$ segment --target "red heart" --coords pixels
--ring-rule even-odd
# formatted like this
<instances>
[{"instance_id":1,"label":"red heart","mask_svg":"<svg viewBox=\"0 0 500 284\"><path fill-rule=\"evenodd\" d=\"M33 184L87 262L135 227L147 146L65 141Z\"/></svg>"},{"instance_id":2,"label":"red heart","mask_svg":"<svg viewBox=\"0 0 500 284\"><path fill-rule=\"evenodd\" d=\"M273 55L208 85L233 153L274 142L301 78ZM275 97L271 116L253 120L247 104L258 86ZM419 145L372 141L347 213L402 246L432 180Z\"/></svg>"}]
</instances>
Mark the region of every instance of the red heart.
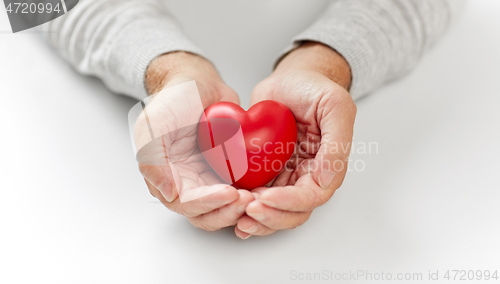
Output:
<instances>
[{"instance_id":1,"label":"red heart","mask_svg":"<svg viewBox=\"0 0 500 284\"><path fill-rule=\"evenodd\" d=\"M283 169L293 153L297 139L297 127L295 119L291 111L284 105L275 101L268 100L257 103L246 112L238 105L230 102L221 102L214 104L205 110L198 127L198 142L201 151L209 164L222 179L236 187L250 190L267 184L275 178Z\"/></svg>"}]
</instances>

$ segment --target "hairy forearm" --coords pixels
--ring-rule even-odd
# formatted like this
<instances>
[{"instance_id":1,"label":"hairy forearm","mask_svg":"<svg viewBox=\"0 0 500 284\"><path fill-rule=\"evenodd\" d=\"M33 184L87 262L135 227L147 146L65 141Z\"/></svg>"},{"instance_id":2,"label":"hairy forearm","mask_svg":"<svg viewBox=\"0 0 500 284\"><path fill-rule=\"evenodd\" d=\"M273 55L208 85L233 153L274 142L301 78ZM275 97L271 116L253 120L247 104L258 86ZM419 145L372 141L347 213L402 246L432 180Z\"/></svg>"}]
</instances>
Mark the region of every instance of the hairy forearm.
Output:
<instances>
[{"instance_id":1,"label":"hairy forearm","mask_svg":"<svg viewBox=\"0 0 500 284\"><path fill-rule=\"evenodd\" d=\"M145 86L149 95L154 94L161 90L169 82L176 76L192 76L195 74L206 76L210 76L212 78L221 79L211 62L200 56L192 53L180 51L173 52L164 54L154 59L149 65L145 74Z\"/></svg>"},{"instance_id":2,"label":"hairy forearm","mask_svg":"<svg viewBox=\"0 0 500 284\"><path fill-rule=\"evenodd\" d=\"M199 55L182 51L177 51L164 54L155 58L151 62L146 70L144 77L145 87L149 95L153 95L161 91L162 89L172 87L179 84L191 81L195 81L202 103L205 108L214 103L224 100L234 102L239 102L238 97L234 91L225 84L213 64L205 58Z\"/></svg>"},{"instance_id":3,"label":"hairy forearm","mask_svg":"<svg viewBox=\"0 0 500 284\"><path fill-rule=\"evenodd\" d=\"M352 77L350 66L344 57L330 47L318 42L307 41L302 43L295 49L285 56L278 64L275 71L280 72L283 70L295 70L299 69L303 71L314 71L322 74L348 91L349 91L351 85Z\"/></svg>"}]
</instances>

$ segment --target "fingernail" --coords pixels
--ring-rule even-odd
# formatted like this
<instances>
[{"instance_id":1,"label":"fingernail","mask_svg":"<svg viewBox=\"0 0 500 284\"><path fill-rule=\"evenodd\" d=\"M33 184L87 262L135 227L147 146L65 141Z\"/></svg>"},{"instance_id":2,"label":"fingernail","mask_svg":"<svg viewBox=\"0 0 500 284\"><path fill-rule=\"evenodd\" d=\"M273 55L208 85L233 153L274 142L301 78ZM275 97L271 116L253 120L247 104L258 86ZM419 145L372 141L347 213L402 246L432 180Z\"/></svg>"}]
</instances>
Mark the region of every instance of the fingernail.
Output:
<instances>
[{"instance_id":1,"label":"fingernail","mask_svg":"<svg viewBox=\"0 0 500 284\"><path fill-rule=\"evenodd\" d=\"M256 225L253 226L248 229L244 230L241 231L251 234L257 232L257 228L258 229Z\"/></svg>"},{"instance_id":2,"label":"fingernail","mask_svg":"<svg viewBox=\"0 0 500 284\"><path fill-rule=\"evenodd\" d=\"M258 221L264 221L266 218L265 214L259 213L252 213L254 214L249 214L249 216Z\"/></svg>"},{"instance_id":3,"label":"fingernail","mask_svg":"<svg viewBox=\"0 0 500 284\"><path fill-rule=\"evenodd\" d=\"M174 197L173 196L173 192L171 188L169 189L167 189L162 192L164 192L163 194L165 198L167 201L168 202L172 202Z\"/></svg>"},{"instance_id":4,"label":"fingernail","mask_svg":"<svg viewBox=\"0 0 500 284\"><path fill-rule=\"evenodd\" d=\"M277 206L275 202L263 199L259 200L260 202L269 207L276 208Z\"/></svg>"},{"instance_id":5,"label":"fingernail","mask_svg":"<svg viewBox=\"0 0 500 284\"><path fill-rule=\"evenodd\" d=\"M236 211L239 215L240 214L244 213L247 205L246 204L242 204L244 205L239 205L241 206L237 207Z\"/></svg>"},{"instance_id":6,"label":"fingernail","mask_svg":"<svg viewBox=\"0 0 500 284\"><path fill-rule=\"evenodd\" d=\"M245 240L251 237L250 233L249 235L241 239Z\"/></svg>"},{"instance_id":7,"label":"fingernail","mask_svg":"<svg viewBox=\"0 0 500 284\"><path fill-rule=\"evenodd\" d=\"M324 170L320 173L319 180L320 186L324 189L328 187L332 182L336 174L337 173L328 170Z\"/></svg>"}]
</instances>

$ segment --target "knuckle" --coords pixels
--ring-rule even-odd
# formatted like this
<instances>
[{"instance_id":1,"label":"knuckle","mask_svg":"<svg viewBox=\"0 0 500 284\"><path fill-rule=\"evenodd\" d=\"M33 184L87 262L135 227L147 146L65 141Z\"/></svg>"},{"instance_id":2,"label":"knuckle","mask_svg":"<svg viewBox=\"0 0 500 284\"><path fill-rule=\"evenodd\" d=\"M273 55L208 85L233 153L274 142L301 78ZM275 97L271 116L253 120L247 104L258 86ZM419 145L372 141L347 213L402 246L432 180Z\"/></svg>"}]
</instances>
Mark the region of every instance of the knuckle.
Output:
<instances>
[{"instance_id":1,"label":"knuckle","mask_svg":"<svg viewBox=\"0 0 500 284\"><path fill-rule=\"evenodd\" d=\"M345 90L340 92L336 90L335 91L329 92L323 98L324 102L323 102L325 106L338 106L345 110L349 112L356 112L357 108L350 94L346 91Z\"/></svg>"},{"instance_id":2,"label":"knuckle","mask_svg":"<svg viewBox=\"0 0 500 284\"><path fill-rule=\"evenodd\" d=\"M304 200L305 208L306 211L310 211L317 207L318 202L320 202L320 198L318 192L315 190L309 190L307 194L305 196L303 200Z\"/></svg>"}]
</instances>

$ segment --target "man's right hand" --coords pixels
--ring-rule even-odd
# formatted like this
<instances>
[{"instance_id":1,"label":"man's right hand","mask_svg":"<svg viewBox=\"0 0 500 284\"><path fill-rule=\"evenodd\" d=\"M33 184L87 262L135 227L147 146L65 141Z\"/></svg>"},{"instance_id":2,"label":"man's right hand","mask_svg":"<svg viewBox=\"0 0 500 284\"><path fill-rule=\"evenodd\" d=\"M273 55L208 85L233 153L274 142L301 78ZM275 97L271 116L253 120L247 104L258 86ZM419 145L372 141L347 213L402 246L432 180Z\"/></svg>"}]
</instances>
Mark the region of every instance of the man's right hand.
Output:
<instances>
[{"instance_id":1,"label":"man's right hand","mask_svg":"<svg viewBox=\"0 0 500 284\"><path fill-rule=\"evenodd\" d=\"M161 128L161 133L167 133L161 140L162 144L151 156L160 155L166 162L160 165L143 163L139 160L139 168L152 195L157 198L169 209L187 217L192 224L199 228L211 231L236 224L245 211L247 205L254 200L254 196L247 190L239 190L224 183L212 169L201 155L190 156L190 153L196 152L198 148L197 139L197 127L193 126L176 131L179 121L187 113L178 113L182 110L189 110L188 100L179 95L173 95L161 100L153 100L147 108L153 110L148 112L149 120L154 119ZM239 99L236 93L224 83L212 64L200 56L184 52L173 52L161 56L152 61L148 68L146 75L146 88L150 94L155 94L166 88L195 80L204 109L213 104L220 101L228 101L239 104ZM199 190L214 193L186 202L181 202L179 195L180 191ZM147 129L136 129L140 127L145 128L146 122L139 119L136 125L135 135L146 135ZM184 157L176 161L168 161L175 157Z\"/></svg>"}]
</instances>

